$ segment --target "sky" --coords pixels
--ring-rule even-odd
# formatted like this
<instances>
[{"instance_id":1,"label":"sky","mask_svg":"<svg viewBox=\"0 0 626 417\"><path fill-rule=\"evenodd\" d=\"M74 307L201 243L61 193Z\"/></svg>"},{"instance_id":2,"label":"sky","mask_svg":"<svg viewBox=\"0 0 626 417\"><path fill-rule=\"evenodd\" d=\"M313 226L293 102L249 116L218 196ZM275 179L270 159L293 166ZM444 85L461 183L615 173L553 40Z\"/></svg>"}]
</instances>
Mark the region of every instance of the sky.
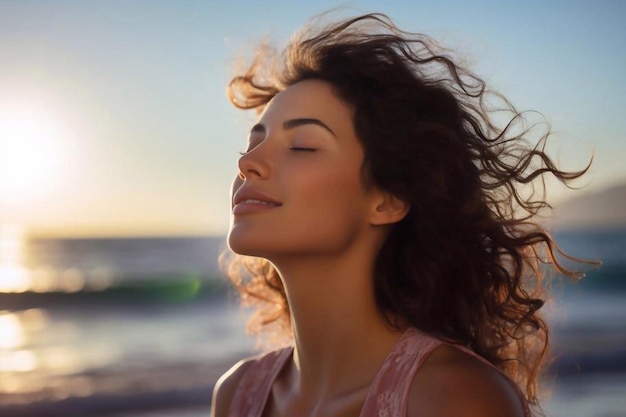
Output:
<instances>
[{"instance_id":1,"label":"sky","mask_svg":"<svg viewBox=\"0 0 626 417\"><path fill-rule=\"evenodd\" d=\"M0 0L0 225L18 225L33 236L224 235L228 228L230 208L229 186L236 172L236 162L255 116L232 108L224 91L238 59L251 51L258 42L266 38L279 47L312 16L341 5L338 17L376 11L388 14L400 28L430 35L462 56L491 86L505 94L519 109L538 110L549 120L555 133L551 150L564 168L582 168L593 153L595 162L579 193L592 192L626 182L626 23L626 1L527 1L523 2L471 1L356 1L340 3L332 1L301 2L291 1L107 0L44 1ZM557 203L570 195L556 186L549 193Z\"/></svg>"}]
</instances>

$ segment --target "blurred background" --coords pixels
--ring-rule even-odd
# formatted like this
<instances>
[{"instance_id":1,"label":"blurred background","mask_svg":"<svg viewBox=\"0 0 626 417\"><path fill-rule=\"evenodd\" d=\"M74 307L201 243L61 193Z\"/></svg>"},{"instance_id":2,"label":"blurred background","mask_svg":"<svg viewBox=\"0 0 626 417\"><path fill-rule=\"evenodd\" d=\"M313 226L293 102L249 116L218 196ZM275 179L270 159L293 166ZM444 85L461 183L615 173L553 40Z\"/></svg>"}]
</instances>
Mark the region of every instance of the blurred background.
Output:
<instances>
[{"instance_id":1,"label":"blurred background","mask_svg":"<svg viewBox=\"0 0 626 417\"><path fill-rule=\"evenodd\" d=\"M552 417L622 417L626 408L626 233L626 50L626 3L619 1L529 1L510 6L495 2L357 1L342 3L320 0L311 5L288 1L103 1L93 0L17 1L0 0L0 416L209 416L211 389L216 379L231 363L253 351L254 341L245 335L245 316L216 265L229 222L229 186L253 116L231 109L224 92L239 57L248 54L262 38L281 45L313 15L343 4L339 16L382 10L404 29L426 33L460 53L467 63L520 109L534 109L545 115L555 131L550 150L565 169L582 168L593 153L594 166L575 192L548 181L548 195L556 210L547 219L564 249L573 255L601 260L603 265L577 284L553 283L554 300L547 306L556 356L550 377L552 395L544 407Z\"/></svg>"}]
</instances>

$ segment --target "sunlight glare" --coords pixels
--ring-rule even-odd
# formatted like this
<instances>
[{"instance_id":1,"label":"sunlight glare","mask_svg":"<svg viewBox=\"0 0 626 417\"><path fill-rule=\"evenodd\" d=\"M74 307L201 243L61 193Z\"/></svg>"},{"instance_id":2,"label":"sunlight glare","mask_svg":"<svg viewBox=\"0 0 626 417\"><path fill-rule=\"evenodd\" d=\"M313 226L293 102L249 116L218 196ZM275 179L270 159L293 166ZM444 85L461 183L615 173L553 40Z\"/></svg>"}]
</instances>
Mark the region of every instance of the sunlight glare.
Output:
<instances>
[{"instance_id":1,"label":"sunlight glare","mask_svg":"<svg viewBox=\"0 0 626 417\"><path fill-rule=\"evenodd\" d=\"M50 110L40 105L32 104L25 104L21 106L19 104L11 106L0 106L0 200L19 200L26 196L40 191L41 187L47 185L57 175L62 153L61 140L62 132L57 123L50 116Z\"/></svg>"},{"instance_id":2,"label":"sunlight glare","mask_svg":"<svg viewBox=\"0 0 626 417\"><path fill-rule=\"evenodd\" d=\"M31 271L30 276L30 289L35 292L41 293L52 292L57 291L58 283L58 275L56 271L52 268L44 267L40 267L35 269Z\"/></svg>"},{"instance_id":3,"label":"sunlight glare","mask_svg":"<svg viewBox=\"0 0 626 417\"><path fill-rule=\"evenodd\" d=\"M0 265L0 293L5 292L21 293L29 290L31 285L29 271L25 268L19 266L5 265Z\"/></svg>"},{"instance_id":4,"label":"sunlight glare","mask_svg":"<svg viewBox=\"0 0 626 417\"><path fill-rule=\"evenodd\" d=\"M12 349L21 346L24 341L24 333L19 319L15 314L7 313L0 313L0 350L5 349Z\"/></svg>"},{"instance_id":5,"label":"sunlight glare","mask_svg":"<svg viewBox=\"0 0 626 417\"><path fill-rule=\"evenodd\" d=\"M0 223L0 264L12 263L20 263L21 260L25 237L25 233L22 227L18 224Z\"/></svg>"},{"instance_id":6,"label":"sunlight glare","mask_svg":"<svg viewBox=\"0 0 626 417\"><path fill-rule=\"evenodd\" d=\"M18 351L6 352L0 360L0 372L30 372L38 368L38 361L36 356L33 352L26 350L16 350Z\"/></svg>"},{"instance_id":7,"label":"sunlight glare","mask_svg":"<svg viewBox=\"0 0 626 417\"><path fill-rule=\"evenodd\" d=\"M85 370L84 360L80 360L81 356L76 353L74 349L62 346L53 346L40 350L38 353L38 359L41 366L51 372L65 374L79 373Z\"/></svg>"}]
</instances>

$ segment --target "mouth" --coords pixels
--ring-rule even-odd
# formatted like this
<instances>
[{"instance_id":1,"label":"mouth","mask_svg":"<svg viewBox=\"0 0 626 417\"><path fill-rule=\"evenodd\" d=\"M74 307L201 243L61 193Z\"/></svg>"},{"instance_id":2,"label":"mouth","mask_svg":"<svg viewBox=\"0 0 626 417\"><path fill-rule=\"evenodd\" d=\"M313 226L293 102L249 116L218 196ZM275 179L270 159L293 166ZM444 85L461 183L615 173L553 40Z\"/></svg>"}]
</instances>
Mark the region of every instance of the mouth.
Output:
<instances>
[{"instance_id":1,"label":"mouth","mask_svg":"<svg viewBox=\"0 0 626 417\"><path fill-rule=\"evenodd\" d=\"M235 215L255 213L282 206L282 203L276 201L272 198L252 190L241 190L234 194L232 212Z\"/></svg>"},{"instance_id":2,"label":"mouth","mask_svg":"<svg viewBox=\"0 0 626 417\"><path fill-rule=\"evenodd\" d=\"M236 205L245 204L258 204L270 206L279 206L282 204L268 201L261 200L255 199L246 199L236 203Z\"/></svg>"}]
</instances>

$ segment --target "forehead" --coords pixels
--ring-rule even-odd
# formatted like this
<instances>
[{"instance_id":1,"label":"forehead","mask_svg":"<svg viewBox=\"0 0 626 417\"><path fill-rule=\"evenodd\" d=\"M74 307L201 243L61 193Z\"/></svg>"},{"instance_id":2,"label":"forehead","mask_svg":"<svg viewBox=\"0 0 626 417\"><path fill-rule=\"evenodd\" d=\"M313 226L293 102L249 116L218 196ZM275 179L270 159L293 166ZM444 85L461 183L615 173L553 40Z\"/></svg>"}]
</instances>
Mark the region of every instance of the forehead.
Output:
<instances>
[{"instance_id":1,"label":"forehead","mask_svg":"<svg viewBox=\"0 0 626 417\"><path fill-rule=\"evenodd\" d=\"M340 130L352 127L352 109L336 95L330 83L318 80L305 80L290 86L275 96L268 104L260 118L261 123L279 123L285 120L295 118L318 118L327 124Z\"/></svg>"}]
</instances>

